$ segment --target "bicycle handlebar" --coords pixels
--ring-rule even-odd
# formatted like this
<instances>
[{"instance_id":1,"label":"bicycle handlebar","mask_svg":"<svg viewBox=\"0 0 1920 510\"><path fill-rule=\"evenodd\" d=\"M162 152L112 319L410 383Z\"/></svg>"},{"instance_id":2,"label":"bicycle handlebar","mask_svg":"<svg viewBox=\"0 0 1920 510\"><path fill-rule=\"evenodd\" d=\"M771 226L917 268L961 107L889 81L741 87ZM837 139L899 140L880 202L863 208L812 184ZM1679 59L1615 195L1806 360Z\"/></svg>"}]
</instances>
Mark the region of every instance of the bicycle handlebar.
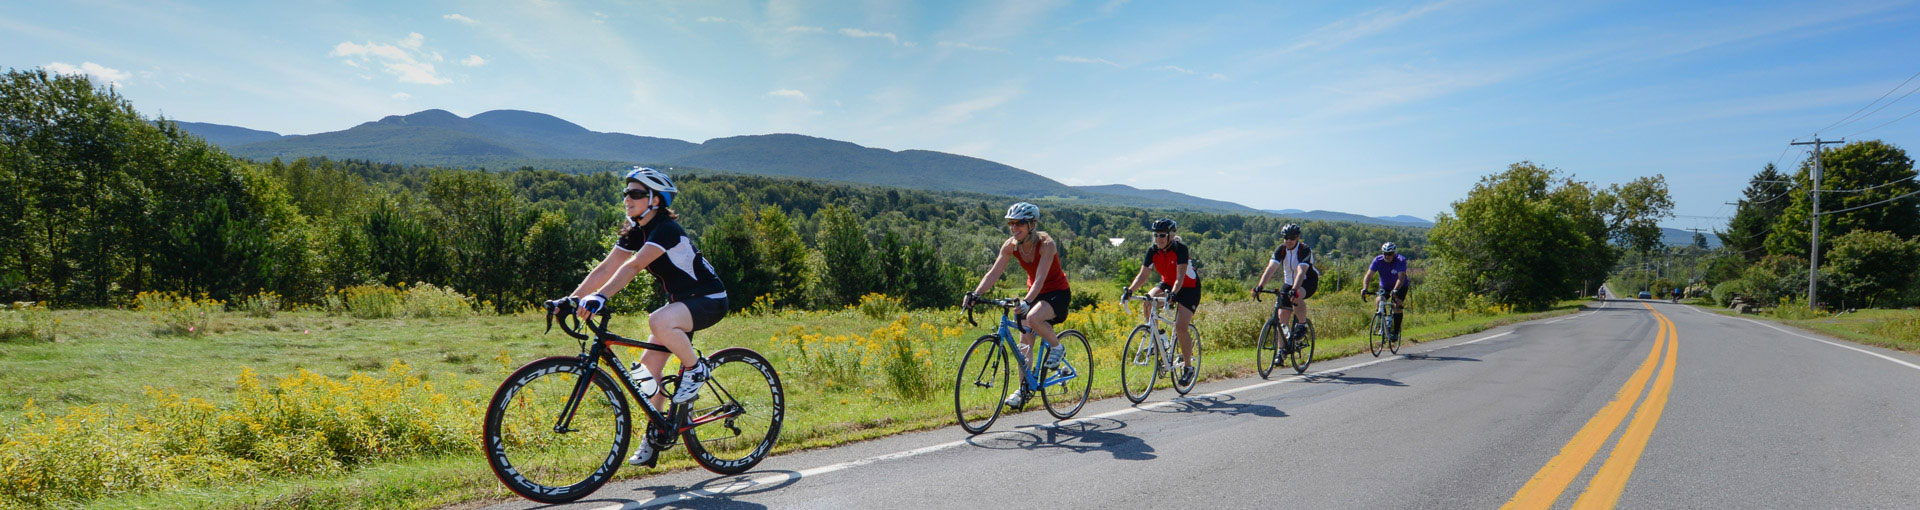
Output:
<instances>
[{"instance_id":1,"label":"bicycle handlebar","mask_svg":"<svg viewBox=\"0 0 1920 510\"><path fill-rule=\"evenodd\" d=\"M1003 308L1003 315L1005 310L1017 307L1023 301L1013 298L1009 298L993 299L981 297L974 294L967 294L975 305L982 304L993 305ZM974 318L973 309L971 306L963 306L967 314L968 323L973 326L978 325Z\"/></svg>"},{"instance_id":2,"label":"bicycle handlebar","mask_svg":"<svg viewBox=\"0 0 1920 510\"><path fill-rule=\"evenodd\" d=\"M1281 296L1284 294L1278 290L1260 289L1255 291L1254 296L1256 302L1260 302L1259 294L1272 294L1277 296Z\"/></svg>"},{"instance_id":3,"label":"bicycle handlebar","mask_svg":"<svg viewBox=\"0 0 1920 510\"><path fill-rule=\"evenodd\" d=\"M579 331L583 324L587 330L604 337L615 336L607 332L606 326L613 312L603 309L594 315L600 319L597 325L591 316L586 320L581 320L574 312L578 309L576 305L564 302L558 303L548 302L542 305L546 311L547 331L551 331L552 327L556 322L555 318L559 317L558 323L565 334L580 340L591 340L591 337Z\"/></svg>"}]
</instances>

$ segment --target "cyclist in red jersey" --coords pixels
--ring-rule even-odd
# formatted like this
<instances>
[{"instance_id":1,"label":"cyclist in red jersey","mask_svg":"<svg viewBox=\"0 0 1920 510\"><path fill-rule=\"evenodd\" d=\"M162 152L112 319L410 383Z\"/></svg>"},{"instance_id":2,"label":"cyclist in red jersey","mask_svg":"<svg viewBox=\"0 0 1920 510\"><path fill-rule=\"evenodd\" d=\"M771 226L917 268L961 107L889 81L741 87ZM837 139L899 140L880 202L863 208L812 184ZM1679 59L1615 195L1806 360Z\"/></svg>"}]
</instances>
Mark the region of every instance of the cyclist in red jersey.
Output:
<instances>
[{"instance_id":1,"label":"cyclist in red jersey","mask_svg":"<svg viewBox=\"0 0 1920 510\"><path fill-rule=\"evenodd\" d=\"M1190 380L1197 375L1187 360L1192 356L1192 340L1188 328L1201 297L1201 286L1197 273L1192 266L1189 249L1177 236L1177 223L1170 219L1159 219L1152 223L1153 244L1148 247L1139 274L1123 291L1123 303L1153 273L1158 273L1160 281L1148 294L1157 297L1171 293L1175 305L1175 334L1181 355L1176 365L1184 368L1173 376L1181 378L1181 384L1190 384Z\"/></svg>"},{"instance_id":2,"label":"cyclist in red jersey","mask_svg":"<svg viewBox=\"0 0 1920 510\"><path fill-rule=\"evenodd\" d=\"M1053 238L1045 232L1037 232L1038 206L1022 202L1011 205L1005 216L1011 236L1003 243L991 268L972 292L965 296L962 307L971 308L974 298L987 292L998 282L1011 259L1016 260L1026 272L1028 289L1023 298L1019 310L1020 323L1030 331L1021 333L1021 342L1028 352L1032 352L1033 338L1036 334L1046 341L1049 354L1044 362L1046 368L1056 367L1063 358L1063 350L1052 327L1064 321L1068 315L1071 296L1067 277L1060 264L1058 248ZM1005 404L1016 409L1025 403L1027 396L1021 389L1008 397Z\"/></svg>"}]
</instances>

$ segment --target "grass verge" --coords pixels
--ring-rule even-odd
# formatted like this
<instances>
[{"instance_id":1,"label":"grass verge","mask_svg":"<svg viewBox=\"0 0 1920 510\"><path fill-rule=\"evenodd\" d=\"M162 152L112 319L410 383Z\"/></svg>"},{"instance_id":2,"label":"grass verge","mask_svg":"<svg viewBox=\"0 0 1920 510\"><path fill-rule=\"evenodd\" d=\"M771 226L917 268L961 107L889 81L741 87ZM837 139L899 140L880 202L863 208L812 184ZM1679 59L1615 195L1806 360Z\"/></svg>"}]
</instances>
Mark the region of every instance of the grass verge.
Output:
<instances>
[{"instance_id":1,"label":"grass verge","mask_svg":"<svg viewBox=\"0 0 1920 510\"><path fill-rule=\"evenodd\" d=\"M1822 333L1854 342L1916 353L1920 353L1920 309L1868 309L1838 314L1815 314L1811 312L1802 312L1785 317L1769 313L1750 316ZM1719 308L1707 308L1721 314L1738 317L1750 317Z\"/></svg>"}]
</instances>

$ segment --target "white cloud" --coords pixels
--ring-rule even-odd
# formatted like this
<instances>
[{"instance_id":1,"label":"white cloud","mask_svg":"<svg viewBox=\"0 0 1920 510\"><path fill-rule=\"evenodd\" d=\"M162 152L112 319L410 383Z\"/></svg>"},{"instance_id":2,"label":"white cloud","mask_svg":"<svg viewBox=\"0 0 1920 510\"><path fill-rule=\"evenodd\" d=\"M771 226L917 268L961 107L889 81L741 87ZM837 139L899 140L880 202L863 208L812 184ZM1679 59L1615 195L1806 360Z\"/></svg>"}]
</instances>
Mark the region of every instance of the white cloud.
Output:
<instances>
[{"instance_id":1,"label":"white cloud","mask_svg":"<svg viewBox=\"0 0 1920 510\"><path fill-rule=\"evenodd\" d=\"M84 62L78 66L57 62L53 62L43 67L54 74L86 76L95 80L106 82L108 85L116 87L131 77L130 73L110 68L91 62Z\"/></svg>"},{"instance_id":2,"label":"white cloud","mask_svg":"<svg viewBox=\"0 0 1920 510\"><path fill-rule=\"evenodd\" d=\"M396 100L405 101L411 99L412 96L410 94L403 92L399 92L392 95L391 97Z\"/></svg>"},{"instance_id":3,"label":"white cloud","mask_svg":"<svg viewBox=\"0 0 1920 510\"><path fill-rule=\"evenodd\" d=\"M1341 20L1321 27L1308 34L1300 41L1289 47L1288 52L1313 47L1330 48L1368 36L1386 31L1412 20L1443 8L1456 0L1442 0L1413 8L1403 12L1394 12L1383 9L1377 9L1352 18Z\"/></svg>"},{"instance_id":4,"label":"white cloud","mask_svg":"<svg viewBox=\"0 0 1920 510\"><path fill-rule=\"evenodd\" d=\"M700 22L709 23L725 23L730 20L721 17L708 16L704 17L699 17L696 21Z\"/></svg>"},{"instance_id":5,"label":"white cloud","mask_svg":"<svg viewBox=\"0 0 1920 510\"><path fill-rule=\"evenodd\" d=\"M1155 69L1158 70L1167 70L1189 75L1197 74L1198 72L1176 66L1167 65L1169 66L1162 66Z\"/></svg>"},{"instance_id":6,"label":"white cloud","mask_svg":"<svg viewBox=\"0 0 1920 510\"><path fill-rule=\"evenodd\" d=\"M1098 9L1102 14L1111 14L1117 11L1128 3L1129 3L1129 0L1110 0Z\"/></svg>"},{"instance_id":7,"label":"white cloud","mask_svg":"<svg viewBox=\"0 0 1920 510\"><path fill-rule=\"evenodd\" d=\"M825 29L821 27L811 26L796 26L788 26L784 31L792 33L794 32L815 33L826 33Z\"/></svg>"},{"instance_id":8,"label":"white cloud","mask_svg":"<svg viewBox=\"0 0 1920 510\"><path fill-rule=\"evenodd\" d=\"M978 113L996 108L1005 104L1023 93L1019 87L1008 86L988 93L979 97L941 107L927 120L937 127L949 127L970 120Z\"/></svg>"},{"instance_id":9,"label":"white cloud","mask_svg":"<svg viewBox=\"0 0 1920 510\"><path fill-rule=\"evenodd\" d=\"M398 77L400 82L436 85L452 83L450 79L438 75L433 64L421 60L426 59L437 59L437 53L421 52L420 48L424 43L424 36L411 32L407 38L395 44L341 42L328 55L343 58L348 63L357 67L359 62L378 62L385 71Z\"/></svg>"},{"instance_id":10,"label":"white cloud","mask_svg":"<svg viewBox=\"0 0 1920 510\"><path fill-rule=\"evenodd\" d=\"M792 89L781 89L768 92L768 96L791 98L807 101L809 99L807 95L801 91Z\"/></svg>"},{"instance_id":11,"label":"white cloud","mask_svg":"<svg viewBox=\"0 0 1920 510\"><path fill-rule=\"evenodd\" d=\"M977 51L1005 53L1009 53L1007 49L987 46L976 45L963 42L947 41L941 41L936 44L941 47L950 48L966 49Z\"/></svg>"},{"instance_id":12,"label":"white cloud","mask_svg":"<svg viewBox=\"0 0 1920 510\"><path fill-rule=\"evenodd\" d=\"M871 32L863 30L850 28L841 28L838 33L846 36L856 38L878 38L885 39L890 42L897 45L902 43L894 33L888 32ZM913 44L909 43L906 45L910 46Z\"/></svg>"},{"instance_id":13,"label":"white cloud","mask_svg":"<svg viewBox=\"0 0 1920 510\"><path fill-rule=\"evenodd\" d=\"M1055 56L1055 60L1059 62L1095 64L1102 64L1118 68L1124 67L1116 63L1102 58L1093 58L1063 55Z\"/></svg>"},{"instance_id":14,"label":"white cloud","mask_svg":"<svg viewBox=\"0 0 1920 510\"><path fill-rule=\"evenodd\" d=\"M469 25L475 25L479 23L478 21L458 13L451 14L443 15L443 19L460 22Z\"/></svg>"},{"instance_id":15,"label":"white cloud","mask_svg":"<svg viewBox=\"0 0 1920 510\"><path fill-rule=\"evenodd\" d=\"M483 65L487 63L487 60L477 55L470 54L468 57L460 61L460 64L471 67L475 67Z\"/></svg>"},{"instance_id":16,"label":"white cloud","mask_svg":"<svg viewBox=\"0 0 1920 510\"><path fill-rule=\"evenodd\" d=\"M1224 81L1229 79L1226 75L1219 73L1213 73L1209 75L1209 79Z\"/></svg>"}]
</instances>

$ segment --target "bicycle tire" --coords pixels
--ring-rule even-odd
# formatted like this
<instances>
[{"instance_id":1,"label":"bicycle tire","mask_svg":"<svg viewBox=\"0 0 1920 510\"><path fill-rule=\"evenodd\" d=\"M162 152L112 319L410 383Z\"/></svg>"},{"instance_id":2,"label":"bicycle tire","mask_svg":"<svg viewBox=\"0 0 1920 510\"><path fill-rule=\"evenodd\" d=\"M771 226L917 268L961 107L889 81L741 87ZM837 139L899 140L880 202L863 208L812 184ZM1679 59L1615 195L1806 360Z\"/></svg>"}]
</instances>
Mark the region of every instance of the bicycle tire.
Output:
<instances>
[{"instance_id":1,"label":"bicycle tire","mask_svg":"<svg viewBox=\"0 0 1920 510\"><path fill-rule=\"evenodd\" d=\"M956 373L954 389L956 418L962 428L971 434L979 434L988 429L998 418L1009 388L1011 370L1007 358L1007 352L996 335L984 335L976 340L964 354ZM971 410L977 415L984 414L984 418L969 422L966 414ZM971 401L969 397L989 397L979 401ZM997 386L999 390L996 397L992 389Z\"/></svg>"},{"instance_id":2,"label":"bicycle tire","mask_svg":"<svg viewBox=\"0 0 1920 510\"><path fill-rule=\"evenodd\" d=\"M1136 327L1130 334L1120 354L1119 361L1123 391L1129 401L1136 404L1144 401L1151 393L1162 368L1160 352L1152 336L1150 328L1144 324Z\"/></svg>"},{"instance_id":3,"label":"bicycle tire","mask_svg":"<svg viewBox=\"0 0 1920 510\"><path fill-rule=\"evenodd\" d=\"M1173 387L1178 394L1183 396L1188 394L1197 384L1200 378L1199 372L1202 367L1202 346L1196 325L1189 321L1188 328L1189 338L1192 343L1190 356L1188 356L1187 363L1196 373L1195 377L1184 385L1180 384L1181 378L1180 374L1172 374ZM1178 348L1176 338L1175 348Z\"/></svg>"},{"instance_id":4,"label":"bicycle tire","mask_svg":"<svg viewBox=\"0 0 1920 510\"><path fill-rule=\"evenodd\" d=\"M1256 339L1256 367L1259 374L1263 379L1268 378L1274 368L1280 364L1279 347L1279 335L1280 331L1277 318L1269 317L1260 330Z\"/></svg>"},{"instance_id":5,"label":"bicycle tire","mask_svg":"<svg viewBox=\"0 0 1920 510\"><path fill-rule=\"evenodd\" d=\"M735 347L723 349L707 357L713 368L703 390L704 396L692 404L709 404L704 408L691 408L686 413L687 423L681 425L681 433L689 455L704 468L717 474L730 475L747 471L767 457L778 439L784 421L784 389L776 370L766 358L753 350ZM750 430L741 430L742 420ZM716 433L731 431L731 436ZM712 421L701 421L712 416Z\"/></svg>"},{"instance_id":6,"label":"bicycle tire","mask_svg":"<svg viewBox=\"0 0 1920 510\"><path fill-rule=\"evenodd\" d=\"M1386 331L1390 332L1389 339L1388 348L1391 353L1397 354L1398 349L1401 345L1401 330L1402 326L1399 321L1390 316L1387 317Z\"/></svg>"},{"instance_id":7,"label":"bicycle tire","mask_svg":"<svg viewBox=\"0 0 1920 510\"><path fill-rule=\"evenodd\" d=\"M1296 348L1290 353L1291 363L1297 374L1304 374L1313 360L1313 356L1315 344L1315 333L1312 321L1308 319L1304 323L1305 334L1296 339Z\"/></svg>"},{"instance_id":8,"label":"bicycle tire","mask_svg":"<svg viewBox=\"0 0 1920 510\"><path fill-rule=\"evenodd\" d=\"M1368 345L1370 353L1377 358L1385 347L1388 340L1384 328L1386 325L1382 315L1376 311L1371 318L1370 325L1368 331Z\"/></svg>"},{"instance_id":9,"label":"bicycle tire","mask_svg":"<svg viewBox=\"0 0 1920 510\"><path fill-rule=\"evenodd\" d=\"M528 363L511 374L492 395L483 423L483 448L489 466L505 486L522 497L542 503L561 503L581 499L609 481L626 455L630 440L630 416L626 395L613 378L596 366L583 366L579 357L548 357ZM579 403L570 426L572 430L555 432L555 423L585 371L591 384Z\"/></svg>"},{"instance_id":10,"label":"bicycle tire","mask_svg":"<svg viewBox=\"0 0 1920 510\"><path fill-rule=\"evenodd\" d=\"M1072 367L1075 371L1074 377L1055 385L1042 385L1039 392L1043 402L1049 413L1057 419L1067 419L1073 417L1083 407L1089 397L1094 370L1090 345L1084 334L1076 330L1068 330L1058 333L1057 338L1065 352L1063 356L1063 366ZM1043 370L1040 377L1043 382L1058 372L1054 370Z\"/></svg>"}]
</instances>

